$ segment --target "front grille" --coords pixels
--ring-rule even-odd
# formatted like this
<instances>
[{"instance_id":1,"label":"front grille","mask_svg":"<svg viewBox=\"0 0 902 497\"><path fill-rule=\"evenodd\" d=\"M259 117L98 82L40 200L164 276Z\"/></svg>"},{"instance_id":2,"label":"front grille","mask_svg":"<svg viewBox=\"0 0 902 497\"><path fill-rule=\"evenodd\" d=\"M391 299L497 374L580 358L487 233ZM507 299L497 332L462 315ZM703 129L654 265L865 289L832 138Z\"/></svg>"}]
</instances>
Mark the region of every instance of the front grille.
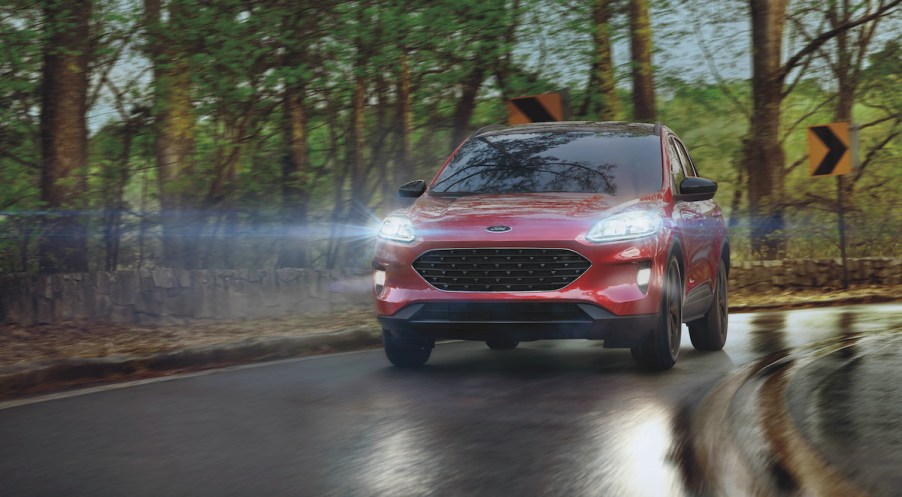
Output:
<instances>
[{"instance_id":1,"label":"front grille","mask_svg":"<svg viewBox=\"0 0 902 497\"><path fill-rule=\"evenodd\" d=\"M506 303L502 302L436 302L423 304L422 308L414 314L411 320L417 322L522 322L528 323L569 321L574 322L585 322L590 320L586 313L580 309L578 305L573 303L519 302Z\"/></svg>"},{"instance_id":2,"label":"front grille","mask_svg":"<svg viewBox=\"0 0 902 497\"><path fill-rule=\"evenodd\" d=\"M499 248L479 248L475 249L444 249L428 251L414 261L413 268L429 283L440 290L451 291L500 292L533 291L551 291L561 289L573 282L589 268L591 263L576 252L566 249Z\"/></svg>"}]
</instances>

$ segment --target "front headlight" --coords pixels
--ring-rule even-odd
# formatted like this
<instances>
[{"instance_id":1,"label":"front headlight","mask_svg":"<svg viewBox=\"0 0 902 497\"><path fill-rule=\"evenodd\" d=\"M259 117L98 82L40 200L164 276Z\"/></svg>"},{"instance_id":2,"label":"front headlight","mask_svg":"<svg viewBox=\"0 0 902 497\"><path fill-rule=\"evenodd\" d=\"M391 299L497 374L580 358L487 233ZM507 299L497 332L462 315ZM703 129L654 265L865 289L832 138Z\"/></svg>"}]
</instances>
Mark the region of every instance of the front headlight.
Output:
<instances>
[{"instance_id":1,"label":"front headlight","mask_svg":"<svg viewBox=\"0 0 902 497\"><path fill-rule=\"evenodd\" d=\"M397 216L390 216L385 219L379 232L379 236L386 239L407 243L415 240L415 231L412 223L408 218Z\"/></svg>"},{"instance_id":2,"label":"front headlight","mask_svg":"<svg viewBox=\"0 0 902 497\"><path fill-rule=\"evenodd\" d=\"M608 242L634 239L654 234L660 228L660 218L645 212L627 212L612 216L599 222L588 231L586 238L591 242Z\"/></svg>"}]
</instances>

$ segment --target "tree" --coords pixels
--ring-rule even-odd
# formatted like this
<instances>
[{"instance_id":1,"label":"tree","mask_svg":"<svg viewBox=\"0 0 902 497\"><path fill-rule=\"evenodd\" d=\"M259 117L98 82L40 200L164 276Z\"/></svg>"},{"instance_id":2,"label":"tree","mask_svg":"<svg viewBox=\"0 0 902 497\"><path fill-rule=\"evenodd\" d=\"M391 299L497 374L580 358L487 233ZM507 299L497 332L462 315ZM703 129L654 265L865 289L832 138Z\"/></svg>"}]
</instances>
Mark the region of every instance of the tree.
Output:
<instances>
[{"instance_id":1,"label":"tree","mask_svg":"<svg viewBox=\"0 0 902 497\"><path fill-rule=\"evenodd\" d=\"M655 106L655 99L651 58L651 31L649 19L647 0L630 0L629 5L631 61L632 83L633 116L636 121L654 122L656 117Z\"/></svg>"},{"instance_id":2,"label":"tree","mask_svg":"<svg viewBox=\"0 0 902 497\"><path fill-rule=\"evenodd\" d=\"M192 225L194 204L191 193L194 170L192 162L194 147L195 121L191 91L193 86L189 61L190 48L184 34L191 31L187 27L189 6L182 0L170 0L168 7L168 20L163 21L163 0L144 0L149 55L153 65L155 152L160 203L160 223L163 229L163 263L172 268L188 268L196 264L197 244L191 233L197 227Z\"/></svg>"},{"instance_id":3,"label":"tree","mask_svg":"<svg viewBox=\"0 0 902 497\"><path fill-rule=\"evenodd\" d=\"M40 122L41 150L41 197L46 209L52 212L45 220L44 232L39 240L39 266L42 271L84 272L88 269L86 217L84 213L86 185L85 177L88 158L87 98L91 52L91 31L90 24L92 5L90 0L61 1L51 0L44 4L45 31L41 117Z\"/></svg>"},{"instance_id":4,"label":"tree","mask_svg":"<svg viewBox=\"0 0 902 497\"><path fill-rule=\"evenodd\" d=\"M283 166L281 172L281 221L284 226L307 226L307 214L312 186L313 173L310 169L309 148L308 143L310 114L307 96L307 84L310 56L310 36L314 35L308 27L313 20L308 9L293 13L289 10L284 17L283 28L284 38L280 41L285 51L281 67L283 91L282 102L282 128L284 147ZM288 238L280 244L277 267L305 267L310 266L307 241Z\"/></svg>"},{"instance_id":5,"label":"tree","mask_svg":"<svg viewBox=\"0 0 902 497\"><path fill-rule=\"evenodd\" d=\"M449 10L455 15L455 22L447 27L446 39L437 38L432 42L444 45L440 54L447 62L436 60L438 64L450 63L446 76L454 80L456 101L452 117L450 148L455 149L472 130L471 122L480 92L487 79L495 73L495 69L500 69L498 75L504 72L508 47L513 44L515 34L510 28L519 22L522 6L518 0L511 3L505 0L474 1L468 4L445 0L437 3L432 7L436 13L442 9Z\"/></svg>"},{"instance_id":6,"label":"tree","mask_svg":"<svg viewBox=\"0 0 902 497\"><path fill-rule=\"evenodd\" d=\"M612 0L595 0L592 12L593 58L590 73L590 77L585 98L580 112L584 117L593 112L599 120L615 120L620 112L620 104L616 92L616 83L612 51L611 32Z\"/></svg>"},{"instance_id":7,"label":"tree","mask_svg":"<svg viewBox=\"0 0 902 497\"><path fill-rule=\"evenodd\" d=\"M748 199L753 253L767 259L775 258L785 252L784 224L784 171L785 155L779 134L782 102L788 92L784 86L788 75L826 43L837 35L855 27L879 18L898 5L902 0L893 0L858 18L844 23L813 38L783 64L782 60L783 36L786 17L787 0L749 0L752 33L752 94L753 107L750 120L750 133L743 151L743 161L748 173Z\"/></svg>"},{"instance_id":8,"label":"tree","mask_svg":"<svg viewBox=\"0 0 902 497\"><path fill-rule=\"evenodd\" d=\"M821 51L821 55L827 63L835 79L837 87L837 95L834 116L834 121L854 123L853 112L857 94L862 80L864 65L869 46L875 37L881 18L877 17L873 21L850 30L838 32L835 38L835 51ZM867 14L858 11L864 6L865 11L871 7L871 3L853 5L849 0L821 3L821 9L830 27L835 30L852 20L855 15ZM850 182L841 176L837 180L842 184L847 196L851 195L853 187L862 177L869 163L864 161L855 174L850 177ZM864 153L868 157L873 157L873 153L886 146L899 132L894 126L887 137L879 142L874 148ZM895 123L899 123L902 117L895 113ZM886 2L882 0L877 4L878 10ZM873 123L862 123L867 127Z\"/></svg>"}]
</instances>

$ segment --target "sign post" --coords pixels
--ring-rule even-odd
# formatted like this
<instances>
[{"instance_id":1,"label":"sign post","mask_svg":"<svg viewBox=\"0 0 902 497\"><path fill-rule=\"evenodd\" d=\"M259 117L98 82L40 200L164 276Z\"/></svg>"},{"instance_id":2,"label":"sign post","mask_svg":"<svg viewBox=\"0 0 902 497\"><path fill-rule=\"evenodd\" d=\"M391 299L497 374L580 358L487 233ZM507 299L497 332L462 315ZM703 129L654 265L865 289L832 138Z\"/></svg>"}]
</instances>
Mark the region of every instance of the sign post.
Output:
<instances>
[{"instance_id":1,"label":"sign post","mask_svg":"<svg viewBox=\"0 0 902 497\"><path fill-rule=\"evenodd\" d=\"M848 289L848 275L846 249L843 175L851 173L855 154L854 146L855 140L852 134L857 129L844 122L808 127L809 171L811 176L836 176L838 223L843 274L843 288Z\"/></svg>"}]
</instances>

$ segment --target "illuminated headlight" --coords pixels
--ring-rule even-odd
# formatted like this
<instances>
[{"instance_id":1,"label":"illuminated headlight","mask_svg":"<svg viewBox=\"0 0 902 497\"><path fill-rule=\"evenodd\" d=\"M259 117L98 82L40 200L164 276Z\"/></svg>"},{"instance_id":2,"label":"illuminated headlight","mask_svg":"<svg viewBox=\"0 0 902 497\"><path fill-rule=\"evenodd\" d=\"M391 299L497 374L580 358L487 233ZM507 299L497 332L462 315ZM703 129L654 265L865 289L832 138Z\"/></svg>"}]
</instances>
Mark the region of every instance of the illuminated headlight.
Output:
<instances>
[{"instance_id":1,"label":"illuminated headlight","mask_svg":"<svg viewBox=\"0 0 902 497\"><path fill-rule=\"evenodd\" d=\"M615 215L601 221L591 228L585 237L591 242L610 242L635 239L653 234L659 230L660 220L657 216L644 212L627 212Z\"/></svg>"},{"instance_id":2,"label":"illuminated headlight","mask_svg":"<svg viewBox=\"0 0 902 497\"><path fill-rule=\"evenodd\" d=\"M408 218L397 216L389 216L384 221L378 235L382 238L406 243L415 240L415 231L412 223Z\"/></svg>"}]
</instances>

